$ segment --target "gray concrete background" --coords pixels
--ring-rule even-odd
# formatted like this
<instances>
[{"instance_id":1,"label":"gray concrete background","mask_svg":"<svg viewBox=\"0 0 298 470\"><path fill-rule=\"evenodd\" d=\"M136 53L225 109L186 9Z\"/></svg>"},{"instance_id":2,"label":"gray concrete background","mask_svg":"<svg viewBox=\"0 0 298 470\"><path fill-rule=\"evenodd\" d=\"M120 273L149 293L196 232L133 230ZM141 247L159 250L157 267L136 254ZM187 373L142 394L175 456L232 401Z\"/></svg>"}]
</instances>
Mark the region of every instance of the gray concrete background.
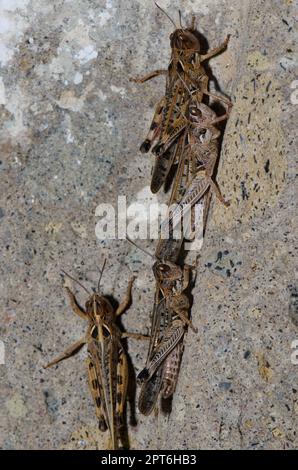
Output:
<instances>
[{"instance_id":1,"label":"gray concrete background","mask_svg":"<svg viewBox=\"0 0 298 470\"><path fill-rule=\"evenodd\" d=\"M95 237L95 208L101 202L116 203L118 194L127 196L128 203L150 201L149 185L152 159L139 153L138 148L148 128L155 104L164 91L164 78L158 78L142 86L128 82L130 77L167 65L170 53L168 38L173 26L157 9L152 1L82 0L11 0L1 2L0 28L1 184L1 320L0 339L5 345L5 365L0 365L0 444L4 449L107 448L108 436L97 431L93 405L86 382L85 351L52 370L43 371L42 365L82 335L85 325L71 313L62 288L61 268L82 279L89 288L95 285L103 259L107 256L108 262L101 289L120 301L132 271L138 276L133 291L133 305L122 322L129 331L148 330L154 288L150 258L120 240L101 244ZM234 107L226 130L217 178L225 196L231 199L231 207L226 209L214 201L199 265L192 314L199 333L188 332L180 377L171 415L167 418L160 413L147 418L138 415L138 426L130 429L131 448L152 449L216 448L277 449L297 447L298 386L297 381L298 366L291 362L291 343L298 338L294 239L297 226L294 189L295 137L297 114L296 96L291 84L297 75L294 51L296 5L292 0L222 1L218 0L178 1L160 0L160 4L177 20L180 7L185 22L196 13L199 28L213 48L231 33L229 49L209 63L222 88L233 99ZM145 362L145 346L131 340L129 350L137 373ZM75 288L81 302L85 301L84 293ZM155 243L145 245L153 252Z\"/></svg>"}]
</instances>

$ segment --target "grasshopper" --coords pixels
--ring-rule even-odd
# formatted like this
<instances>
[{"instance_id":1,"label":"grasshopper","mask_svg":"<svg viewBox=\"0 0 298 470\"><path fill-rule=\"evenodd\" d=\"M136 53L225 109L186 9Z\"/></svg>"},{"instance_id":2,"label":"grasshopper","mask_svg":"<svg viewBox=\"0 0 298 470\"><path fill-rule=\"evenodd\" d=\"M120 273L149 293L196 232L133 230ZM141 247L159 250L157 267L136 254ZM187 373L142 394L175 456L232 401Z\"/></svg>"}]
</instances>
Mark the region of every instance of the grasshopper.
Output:
<instances>
[{"instance_id":1,"label":"grasshopper","mask_svg":"<svg viewBox=\"0 0 298 470\"><path fill-rule=\"evenodd\" d=\"M119 449L119 443L123 442L124 422L128 382L128 363L126 353L120 339L129 337L140 339L148 338L136 333L122 332L116 323L118 317L125 312L131 302L131 291L134 277L129 282L125 298L115 311L108 299L99 293L99 280L97 291L91 295L81 283L80 285L89 295L85 305L85 309L79 306L75 296L68 287L65 288L73 311L76 315L88 322L88 326L86 335L68 348L61 354L44 367L48 368L74 355L86 344L88 349L88 357L87 362L89 387L94 401L98 420L99 429L103 431L109 430L111 438L112 449Z\"/></svg>"},{"instance_id":2,"label":"grasshopper","mask_svg":"<svg viewBox=\"0 0 298 470\"><path fill-rule=\"evenodd\" d=\"M188 115L189 125L186 133L187 143L184 148L184 154L181 163L187 166L188 170L188 178L183 180L178 170L178 174L173 187L173 195L170 203L177 202L176 206L172 212L170 217L170 221L174 228L177 223L181 221L181 216L185 216L188 211L210 191L210 193L215 193L221 203L228 206L229 202L224 199L216 183L213 179L213 175L218 156L218 139L221 133L214 125L221 121L228 118L229 112L227 112L218 118L216 114L211 108L199 101L195 102L191 101L189 105ZM208 212L208 207L205 207L205 211ZM205 212L204 219L208 216ZM210 200L209 194L207 197Z\"/></svg>"},{"instance_id":3,"label":"grasshopper","mask_svg":"<svg viewBox=\"0 0 298 470\"><path fill-rule=\"evenodd\" d=\"M173 395L176 385L183 348L183 339L187 325L196 331L188 317L188 313L190 306L188 298L184 292L188 288L190 267L186 266L183 269L179 266L169 261L157 261L153 267L153 271L157 280L155 305L153 315L149 349L145 368L138 374L138 380L142 385L138 405L140 412L146 415L150 414L154 406L161 390L163 398L168 398Z\"/></svg>"},{"instance_id":4,"label":"grasshopper","mask_svg":"<svg viewBox=\"0 0 298 470\"><path fill-rule=\"evenodd\" d=\"M150 341L145 368L138 375L138 382L142 384L138 404L140 412L145 415L150 415L156 403L160 392L163 398L167 399L173 395L177 382L180 363L183 351L183 339L187 325L197 332L188 317L189 313L190 303L185 292L189 288L190 276L190 266L186 265L182 268L174 262L168 260L164 260L155 253L156 260L153 266L153 271L156 281L155 299L151 324ZM158 245L159 255L165 257L171 253L173 259L177 260L181 247L181 239L178 244L175 240L163 240L164 244ZM141 248L133 241L126 237L129 242L153 258L152 254Z\"/></svg>"},{"instance_id":5,"label":"grasshopper","mask_svg":"<svg viewBox=\"0 0 298 470\"><path fill-rule=\"evenodd\" d=\"M180 150L181 144L179 137L185 128L187 123L177 111L187 105L189 98L181 80L180 75L187 84L191 91L195 91L201 102L204 95L227 103L227 100L208 91L209 78L202 64L207 60L221 52L228 46L229 35L221 45L211 50L206 54L201 54L201 46L198 34L194 27L195 23L194 16L190 28L182 28L180 11L180 29L164 10L156 4L159 9L169 18L175 27L175 31L170 35L171 59L167 70L161 69L149 73L143 77L130 79L137 83L143 83L159 75L166 75L166 88L165 95L157 104L152 122L147 136L140 148L141 152L146 153L152 148L152 152L157 156L151 183L151 192L156 193L165 181L172 165ZM177 148L165 150L164 146L169 140L176 143Z\"/></svg>"}]
</instances>

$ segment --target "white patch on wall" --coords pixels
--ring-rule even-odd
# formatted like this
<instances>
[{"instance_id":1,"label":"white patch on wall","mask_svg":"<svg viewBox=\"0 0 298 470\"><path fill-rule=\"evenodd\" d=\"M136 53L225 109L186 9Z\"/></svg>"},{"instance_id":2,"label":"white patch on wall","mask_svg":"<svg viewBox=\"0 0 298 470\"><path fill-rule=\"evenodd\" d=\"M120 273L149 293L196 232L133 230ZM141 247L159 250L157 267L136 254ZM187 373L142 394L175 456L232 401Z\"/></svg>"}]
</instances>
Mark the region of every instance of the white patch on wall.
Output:
<instances>
[{"instance_id":1,"label":"white patch on wall","mask_svg":"<svg viewBox=\"0 0 298 470\"><path fill-rule=\"evenodd\" d=\"M24 15L16 12L16 10L24 10L28 4L30 0L0 0L0 62L1 66L6 66L13 57L15 53L17 44L21 39L28 25L28 24L24 19Z\"/></svg>"},{"instance_id":2,"label":"white patch on wall","mask_svg":"<svg viewBox=\"0 0 298 470\"><path fill-rule=\"evenodd\" d=\"M73 82L75 83L73 84L77 84L76 85L81 83L83 80L83 76L80 72L76 72L74 76Z\"/></svg>"},{"instance_id":3,"label":"white patch on wall","mask_svg":"<svg viewBox=\"0 0 298 470\"><path fill-rule=\"evenodd\" d=\"M16 87L15 89L11 90L7 93L6 104L6 109L13 115L13 119L6 121L3 127L3 140L10 138L14 144L18 143L23 144L28 140L28 130L24 123L23 116L27 110L29 106L29 98L24 95L20 87Z\"/></svg>"},{"instance_id":4,"label":"white patch on wall","mask_svg":"<svg viewBox=\"0 0 298 470\"><path fill-rule=\"evenodd\" d=\"M68 143L72 143L74 142L74 138L72 134L71 133L70 129L66 129L66 142Z\"/></svg>"},{"instance_id":5,"label":"white patch on wall","mask_svg":"<svg viewBox=\"0 0 298 470\"><path fill-rule=\"evenodd\" d=\"M60 98L60 99L56 101L57 105L62 108L64 109L68 109L75 112L81 112L84 106L85 100L89 92L93 89L94 85L93 83L90 83L86 88L84 92L81 96L76 96L73 90L66 90L61 93Z\"/></svg>"},{"instance_id":6,"label":"white patch on wall","mask_svg":"<svg viewBox=\"0 0 298 470\"><path fill-rule=\"evenodd\" d=\"M0 103L1 105L5 105L6 104L5 87L3 80L2 76L1 78L0 76Z\"/></svg>"},{"instance_id":7,"label":"white patch on wall","mask_svg":"<svg viewBox=\"0 0 298 470\"><path fill-rule=\"evenodd\" d=\"M105 125L108 129L110 134L112 134L112 130L114 127L113 121L112 121L107 118L106 117Z\"/></svg>"},{"instance_id":8,"label":"white patch on wall","mask_svg":"<svg viewBox=\"0 0 298 470\"><path fill-rule=\"evenodd\" d=\"M16 10L17 9L21 9L19 10L26 8L26 7L30 1L31 0L0 0L0 10L8 11L12 12Z\"/></svg>"},{"instance_id":9,"label":"white patch on wall","mask_svg":"<svg viewBox=\"0 0 298 470\"><path fill-rule=\"evenodd\" d=\"M113 16L113 15L116 10L116 9L113 5L112 1L108 0L106 2L106 9L98 14L98 18L99 26L101 27L105 26L108 22Z\"/></svg>"},{"instance_id":10,"label":"white patch on wall","mask_svg":"<svg viewBox=\"0 0 298 470\"><path fill-rule=\"evenodd\" d=\"M109 11L105 11L101 13L99 13L99 26L104 26L112 16L110 12Z\"/></svg>"},{"instance_id":11,"label":"white patch on wall","mask_svg":"<svg viewBox=\"0 0 298 470\"><path fill-rule=\"evenodd\" d=\"M101 89L98 89L96 93L96 95L101 99L99 100L106 101L107 97L103 92Z\"/></svg>"},{"instance_id":12,"label":"white patch on wall","mask_svg":"<svg viewBox=\"0 0 298 470\"><path fill-rule=\"evenodd\" d=\"M71 118L69 114L70 113L66 113L63 125L65 128L65 137L66 143L70 144L74 143L74 137L72 134L72 125Z\"/></svg>"},{"instance_id":13,"label":"white patch on wall","mask_svg":"<svg viewBox=\"0 0 298 470\"><path fill-rule=\"evenodd\" d=\"M75 58L79 60L80 64L85 64L91 60L97 58L98 54L99 53L95 50L95 46L93 44L89 44L80 50L78 52L75 56Z\"/></svg>"},{"instance_id":14,"label":"white patch on wall","mask_svg":"<svg viewBox=\"0 0 298 470\"><path fill-rule=\"evenodd\" d=\"M113 93L115 93L120 94L122 98L125 96L126 92L125 88L121 87L116 87L118 86L111 85L110 88Z\"/></svg>"},{"instance_id":15,"label":"white patch on wall","mask_svg":"<svg viewBox=\"0 0 298 470\"><path fill-rule=\"evenodd\" d=\"M49 77L50 76L56 80L60 79L75 83L74 78L75 76L77 81L81 72L78 70L78 66L84 65L97 57L98 53L96 49L96 45L89 35L89 26L84 23L82 19L78 19L76 25L68 31L66 31L57 49L57 54L49 64L39 64L35 69L36 73L41 77L45 76Z\"/></svg>"}]
</instances>

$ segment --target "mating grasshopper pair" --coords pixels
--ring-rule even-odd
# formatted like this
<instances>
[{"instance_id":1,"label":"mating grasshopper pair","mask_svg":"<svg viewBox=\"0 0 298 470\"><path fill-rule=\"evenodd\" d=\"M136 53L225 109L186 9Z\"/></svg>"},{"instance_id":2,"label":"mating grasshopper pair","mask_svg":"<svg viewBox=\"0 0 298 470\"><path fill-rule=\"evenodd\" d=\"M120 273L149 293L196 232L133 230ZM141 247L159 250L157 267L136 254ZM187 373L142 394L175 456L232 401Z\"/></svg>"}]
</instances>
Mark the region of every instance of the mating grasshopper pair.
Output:
<instances>
[{"instance_id":1,"label":"mating grasshopper pair","mask_svg":"<svg viewBox=\"0 0 298 470\"><path fill-rule=\"evenodd\" d=\"M170 18L176 29L170 36L171 51L171 59L167 70L156 70L141 78L131 79L137 83L143 83L161 74L166 75L166 88L164 97L158 102L152 122L147 136L140 148L141 152L145 153L152 149L152 153L157 156L151 182L151 192L156 193L165 182L173 164L179 164L184 152L186 129L190 123L187 116L194 93L196 97L196 102L200 104L205 96L221 101L228 107L228 114L231 107L231 102L220 96L216 96L208 90L209 77L203 65L205 61L220 53L228 46L229 35L221 45L213 49L206 54L202 54L200 39L194 27L195 23L194 16L190 28L183 28L181 22L181 13L180 15L180 29L176 26L174 21ZM156 4L164 12L169 19L169 15Z\"/></svg>"},{"instance_id":2,"label":"mating grasshopper pair","mask_svg":"<svg viewBox=\"0 0 298 470\"><path fill-rule=\"evenodd\" d=\"M229 205L222 196L217 185L213 179L214 170L218 156L218 139L221 133L214 125L228 118L232 104L224 98L216 96L208 90L209 79L202 63L226 48L229 38L220 46L202 56L200 42L194 27L194 17L190 28L183 28L180 15L180 29L170 18L176 29L170 36L172 54L168 70L156 70L142 78L134 79L138 84L164 73L167 77L165 96L158 102L149 132L140 149L144 154L151 149L156 158L151 183L151 190L154 194L165 184L172 167L176 165L176 173L168 206L175 204L174 209L166 222L173 230L187 210L191 210L198 203L203 204L203 229L205 228L211 195L213 191L222 203ZM176 264L183 247L183 239L178 241L171 237L167 240L159 240L155 257L163 259L165 270L163 276L155 269L156 284L155 305L152 318L150 345L145 369L139 375L139 381L143 382L139 402L139 408L142 413L149 414L152 410L161 390L163 398L169 397L175 390L183 348L183 339L186 325L192 325L188 317L190 307L185 291L188 286L189 276L184 276L186 270ZM205 96L222 101L227 107L226 113L218 118L212 109L202 102ZM184 321L177 313L177 306L171 302L173 298L182 302L183 307ZM176 283L182 279L183 288L179 290ZM161 229L165 228L163 223Z\"/></svg>"},{"instance_id":3,"label":"mating grasshopper pair","mask_svg":"<svg viewBox=\"0 0 298 470\"><path fill-rule=\"evenodd\" d=\"M87 333L79 340L68 348L60 355L45 366L46 369L75 354L86 344L88 349L87 365L90 391L94 400L99 429L103 431L109 430L111 438L111 445L113 449L118 449L120 444L127 445L127 440L124 420L129 378L129 370L127 356L121 340L129 337L137 339L149 339L145 336L135 333L122 332L117 324L117 319L127 309L131 302L131 291L134 278L132 278L128 285L126 296L115 311L108 299L99 293L99 280L97 293L90 294L83 285L79 283L89 296L84 309L80 307L73 293L67 287L66 290L73 312L88 323Z\"/></svg>"}]
</instances>

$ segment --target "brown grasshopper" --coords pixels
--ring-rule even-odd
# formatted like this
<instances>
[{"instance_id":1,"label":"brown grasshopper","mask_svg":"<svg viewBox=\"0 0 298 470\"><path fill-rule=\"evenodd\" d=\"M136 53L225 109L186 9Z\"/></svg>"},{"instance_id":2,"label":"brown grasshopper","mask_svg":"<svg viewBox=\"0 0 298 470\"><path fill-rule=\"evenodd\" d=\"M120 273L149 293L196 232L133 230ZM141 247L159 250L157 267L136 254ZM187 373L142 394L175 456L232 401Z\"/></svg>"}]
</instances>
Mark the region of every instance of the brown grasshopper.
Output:
<instances>
[{"instance_id":1,"label":"brown grasshopper","mask_svg":"<svg viewBox=\"0 0 298 470\"><path fill-rule=\"evenodd\" d=\"M168 398L173 395L176 385L183 348L183 339L187 325L196 331L188 317L188 313L190 306L188 298L184 292L187 288L189 284L189 275L190 269L187 265L183 269L179 266L169 261L162 262L158 261L154 264L153 269L157 282L155 304L153 315L149 350L145 368L138 374L138 380L142 385L138 405L141 412L146 415L150 414L154 406L161 390L163 398Z\"/></svg>"},{"instance_id":2,"label":"brown grasshopper","mask_svg":"<svg viewBox=\"0 0 298 470\"><path fill-rule=\"evenodd\" d=\"M228 46L229 35L221 45L205 54L201 54L201 47L197 32L194 28L195 19L193 16L191 27L187 28L182 27L180 13L180 29L176 26L175 22L156 4L159 9L170 19L176 29L170 36L171 52L171 59L167 70L156 70L141 78L131 79L138 83L143 83L159 75L166 75L166 88L165 95L157 105L149 132L140 149L143 153L148 152L152 147L152 151L157 157L152 177L151 188L153 193L158 191L166 179L174 160L180 152L181 143L179 137L185 128L187 123L181 114L176 110L183 109L187 104L189 97L181 80L181 75L191 91L196 91L198 98L201 102L204 95L220 100L227 104L227 100L208 91L208 77L202 63L221 52ZM175 143L177 148L169 148L165 151L165 142Z\"/></svg>"},{"instance_id":3,"label":"brown grasshopper","mask_svg":"<svg viewBox=\"0 0 298 470\"><path fill-rule=\"evenodd\" d=\"M229 202L224 199L216 183L213 179L213 175L218 156L218 139L221 133L214 125L227 118L229 114L229 111L218 118L214 111L206 105L200 102L191 101L189 105L188 114L189 125L186 134L187 143L184 148L184 154L181 163L187 166L188 170L188 178L183 179L179 173L179 169L173 188L173 194L171 198L171 203L177 202L176 206L172 212L170 217L170 221L174 227L186 214L194 205L204 197L209 190L210 194L214 192L222 204L228 206ZM206 212L203 217L206 221ZM207 206L204 211L208 211Z\"/></svg>"},{"instance_id":4,"label":"brown grasshopper","mask_svg":"<svg viewBox=\"0 0 298 470\"><path fill-rule=\"evenodd\" d=\"M171 397L175 390L183 348L183 339L187 325L196 331L188 317L189 313L190 303L185 292L189 285L191 267L187 265L182 268L174 262L168 260L164 261L156 255L158 259L154 264L153 269L156 281L156 289L154 306L151 324L150 341L145 368L138 374L138 382L142 384L138 404L139 409L142 414L149 415L156 403L160 392L165 399ZM164 240L164 244L158 246L159 254L166 257L170 252L176 261L181 248L181 241L171 240ZM152 258L155 258L152 254L141 248L132 240L126 237L131 244L143 251Z\"/></svg>"},{"instance_id":5,"label":"brown grasshopper","mask_svg":"<svg viewBox=\"0 0 298 470\"><path fill-rule=\"evenodd\" d=\"M68 348L60 355L44 367L51 367L63 360L74 355L86 344L88 348L88 380L91 393L94 400L99 429L103 431L109 429L113 449L118 449L123 436L124 418L126 403L128 380L128 363L126 353L121 342L122 338L130 337L138 339L148 338L136 333L122 332L116 323L117 318L126 310L131 302L131 291L134 278L132 278L128 285L126 296L115 311L107 298L101 295L98 287L97 292L90 294L84 286L79 283L89 296L85 305L85 309L79 306L75 296L67 286L66 290L73 312L81 318L88 322L88 327L86 335Z\"/></svg>"}]
</instances>

